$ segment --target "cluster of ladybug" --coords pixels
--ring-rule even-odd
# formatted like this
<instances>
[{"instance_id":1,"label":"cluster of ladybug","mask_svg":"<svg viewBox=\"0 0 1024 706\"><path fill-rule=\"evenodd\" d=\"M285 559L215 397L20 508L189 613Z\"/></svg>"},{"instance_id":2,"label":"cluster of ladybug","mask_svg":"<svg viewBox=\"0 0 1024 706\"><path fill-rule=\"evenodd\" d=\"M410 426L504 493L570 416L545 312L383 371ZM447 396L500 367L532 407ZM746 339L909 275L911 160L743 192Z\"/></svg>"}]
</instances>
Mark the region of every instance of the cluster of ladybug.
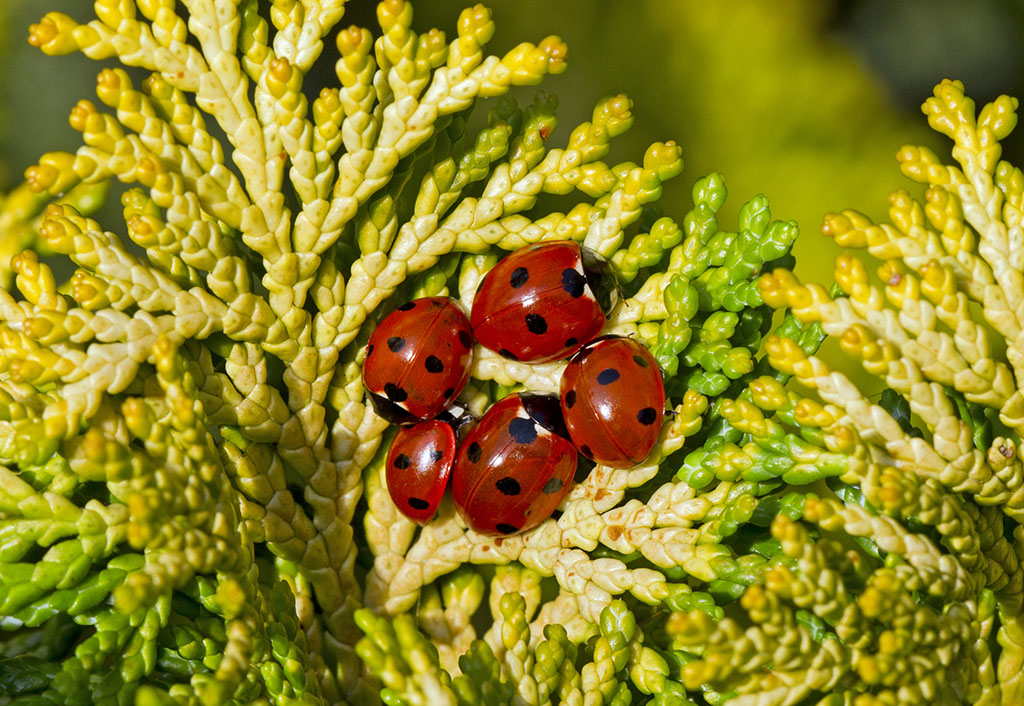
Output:
<instances>
[{"instance_id":1,"label":"cluster of ladybug","mask_svg":"<svg viewBox=\"0 0 1024 706\"><path fill-rule=\"evenodd\" d=\"M602 464L621 468L636 465L648 455L660 434L664 412L664 388L660 370L646 348L631 339L617 336L597 337L618 297L618 287L607 261L572 241L528 246L503 258L481 281L469 319L454 300L444 297L423 298L401 305L377 326L368 342L363 372L365 388L378 414L402 426L392 444L386 462L386 479L391 497L404 515L422 524L432 519L451 477L453 499L466 524L480 533L509 535L535 527L554 511L572 483L579 453ZM500 399L477 421L454 402L468 381L474 340L512 360L535 363L571 357L562 377L559 396L521 392Z\"/></svg>"}]
</instances>

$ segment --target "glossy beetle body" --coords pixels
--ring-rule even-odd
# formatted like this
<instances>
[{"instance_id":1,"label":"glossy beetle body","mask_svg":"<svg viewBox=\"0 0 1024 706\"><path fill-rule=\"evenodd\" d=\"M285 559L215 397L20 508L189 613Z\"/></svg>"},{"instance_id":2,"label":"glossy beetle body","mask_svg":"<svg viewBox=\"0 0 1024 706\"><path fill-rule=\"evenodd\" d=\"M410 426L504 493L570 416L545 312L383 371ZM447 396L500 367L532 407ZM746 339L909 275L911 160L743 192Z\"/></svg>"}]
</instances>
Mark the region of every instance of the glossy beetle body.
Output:
<instances>
[{"instance_id":1,"label":"glossy beetle body","mask_svg":"<svg viewBox=\"0 0 1024 706\"><path fill-rule=\"evenodd\" d=\"M609 265L595 253L570 240L534 245L515 251L500 261L485 277L476 293L470 317L473 333L478 342L508 358L525 362L546 362L566 357L599 333L605 324L606 314L618 302L618 288Z\"/></svg>"},{"instance_id":2,"label":"glossy beetle body","mask_svg":"<svg viewBox=\"0 0 1024 706\"><path fill-rule=\"evenodd\" d=\"M458 452L452 474L452 492L456 507L469 527L484 534L510 535L533 528L549 517L569 489L576 467L577 453L562 424L558 401L554 396L524 393L510 395L492 405L468 434Z\"/></svg>"},{"instance_id":3,"label":"glossy beetle body","mask_svg":"<svg viewBox=\"0 0 1024 706\"><path fill-rule=\"evenodd\" d=\"M434 417L454 401L468 381L472 357L473 341L468 319L455 301L446 297L431 297L414 300L399 307L378 324L369 340L363 370L364 386L378 414L389 421L406 425Z\"/></svg>"},{"instance_id":4,"label":"glossy beetle body","mask_svg":"<svg viewBox=\"0 0 1024 706\"><path fill-rule=\"evenodd\" d=\"M656 362L644 346L631 339L617 336L608 336L596 340L583 347L569 362L562 376L560 390L562 412L571 438L581 454L601 464L616 467L629 467L638 464L648 456L660 434L664 415L665 394L662 376Z\"/></svg>"},{"instance_id":5,"label":"glossy beetle body","mask_svg":"<svg viewBox=\"0 0 1024 706\"><path fill-rule=\"evenodd\" d=\"M385 475L389 492L394 503L403 514L421 525L430 521L434 515L446 489L456 455L456 434L451 425L443 421L429 420L407 427L399 428L393 440L386 460Z\"/></svg>"}]
</instances>

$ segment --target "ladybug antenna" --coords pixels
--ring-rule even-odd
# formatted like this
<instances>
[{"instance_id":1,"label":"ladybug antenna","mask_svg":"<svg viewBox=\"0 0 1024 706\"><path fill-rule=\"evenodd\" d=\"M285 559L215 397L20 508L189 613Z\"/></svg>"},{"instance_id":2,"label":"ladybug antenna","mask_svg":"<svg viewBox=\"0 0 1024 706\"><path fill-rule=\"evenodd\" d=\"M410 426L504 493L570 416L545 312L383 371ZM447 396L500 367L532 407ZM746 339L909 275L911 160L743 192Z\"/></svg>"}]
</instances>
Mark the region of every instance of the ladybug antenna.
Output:
<instances>
[{"instance_id":1,"label":"ladybug antenna","mask_svg":"<svg viewBox=\"0 0 1024 706\"><path fill-rule=\"evenodd\" d=\"M519 395L524 408L534 422L554 434L570 440L569 434L563 418L559 398L553 395L548 395L524 392Z\"/></svg>"},{"instance_id":2,"label":"ladybug antenna","mask_svg":"<svg viewBox=\"0 0 1024 706\"><path fill-rule=\"evenodd\" d=\"M608 315L618 303L621 297L619 285L609 262L592 249L581 246L581 258L587 283L594 295L603 312Z\"/></svg>"}]
</instances>

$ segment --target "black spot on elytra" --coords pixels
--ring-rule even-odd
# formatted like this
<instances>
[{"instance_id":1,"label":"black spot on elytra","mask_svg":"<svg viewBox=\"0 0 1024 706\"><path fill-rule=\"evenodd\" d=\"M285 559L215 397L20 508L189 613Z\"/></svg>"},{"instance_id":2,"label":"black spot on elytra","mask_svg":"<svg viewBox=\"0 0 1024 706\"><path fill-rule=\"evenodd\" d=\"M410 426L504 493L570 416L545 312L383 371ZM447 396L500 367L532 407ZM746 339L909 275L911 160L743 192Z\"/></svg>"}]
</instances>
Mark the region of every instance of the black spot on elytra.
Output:
<instances>
[{"instance_id":1,"label":"black spot on elytra","mask_svg":"<svg viewBox=\"0 0 1024 706\"><path fill-rule=\"evenodd\" d=\"M455 389L451 387L447 388L446 388L443 394L444 398L447 399L451 397L455 393Z\"/></svg>"},{"instance_id":2,"label":"black spot on elytra","mask_svg":"<svg viewBox=\"0 0 1024 706\"><path fill-rule=\"evenodd\" d=\"M504 534L512 534L518 532L519 528L507 523L498 523L496 526L496 530Z\"/></svg>"},{"instance_id":3,"label":"black spot on elytra","mask_svg":"<svg viewBox=\"0 0 1024 706\"><path fill-rule=\"evenodd\" d=\"M514 288L518 288L524 285L529 280L529 274L527 269L523 267L518 267L511 273L510 280L510 285Z\"/></svg>"},{"instance_id":4,"label":"black spot on elytra","mask_svg":"<svg viewBox=\"0 0 1024 706\"><path fill-rule=\"evenodd\" d=\"M517 443L524 444L529 444L534 442L537 437L537 431L533 420L517 417L510 422L508 428L508 433Z\"/></svg>"},{"instance_id":5,"label":"black spot on elytra","mask_svg":"<svg viewBox=\"0 0 1024 706\"><path fill-rule=\"evenodd\" d=\"M525 318L527 329L532 333L537 335L544 334L548 328L546 320L540 314L527 314Z\"/></svg>"},{"instance_id":6,"label":"black spot on elytra","mask_svg":"<svg viewBox=\"0 0 1024 706\"><path fill-rule=\"evenodd\" d=\"M406 343L405 339L401 337L390 337L387 341L388 346L391 351L396 353L402 350Z\"/></svg>"},{"instance_id":7,"label":"black spot on elytra","mask_svg":"<svg viewBox=\"0 0 1024 706\"><path fill-rule=\"evenodd\" d=\"M411 464L411 459L407 455L403 454L399 454L395 459L392 466L401 470L407 469Z\"/></svg>"},{"instance_id":8,"label":"black spot on elytra","mask_svg":"<svg viewBox=\"0 0 1024 706\"><path fill-rule=\"evenodd\" d=\"M416 510L425 510L429 507L429 503L427 501L417 497L410 497L407 501L408 505L412 508Z\"/></svg>"},{"instance_id":9,"label":"black spot on elytra","mask_svg":"<svg viewBox=\"0 0 1024 706\"><path fill-rule=\"evenodd\" d=\"M500 348L498 351L499 354L504 357L511 360L516 361L518 360L518 357L510 351L504 348Z\"/></svg>"},{"instance_id":10,"label":"black spot on elytra","mask_svg":"<svg viewBox=\"0 0 1024 706\"><path fill-rule=\"evenodd\" d=\"M471 463L475 463L480 460L482 452L480 445L474 441L467 446L467 456Z\"/></svg>"},{"instance_id":11,"label":"black spot on elytra","mask_svg":"<svg viewBox=\"0 0 1024 706\"><path fill-rule=\"evenodd\" d=\"M394 402L401 402L407 400L407 392L402 388L390 382L385 384L384 392L388 399Z\"/></svg>"},{"instance_id":12,"label":"black spot on elytra","mask_svg":"<svg viewBox=\"0 0 1024 706\"><path fill-rule=\"evenodd\" d=\"M463 329L459 331L458 336L460 342L462 346L468 349L472 348L473 342L471 335L465 330Z\"/></svg>"},{"instance_id":13,"label":"black spot on elytra","mask_svg":"<svg viewBox=\"0 0 1024 706\"><path fill-rule=\"evenodd\" d=\"M566 407L571 409L574 405L576 401L576 391L571 389L566 393L564 399Z\"/></svg>"},{"instance_id":14,"label":"black spot on elytra","mask_svg":"<svg viewBox=\"0 0 1024 706\"><path fill-rule=\"evenodd\" d=\"M560 478L552 477L545 484L542 489L543 494L552 494L557 492L563 488L563 482Z\"/></svg>"},{"instance_id":15,"label":"black spot on elytra","mask_svg":"<svg viewBox=\"0 0 1024 706\"><path fill-rule=\"evenodd\" d=\"M593 455L592 451L588 445L584 445L579 448L580 452L585 456L592 457Z\"/></svg>"},{"instance_id":16,"label":"black spot on elytra","mask_svg":"<svg viewBox=\"0 0 1024 706\"><path fill-rule=\"evenodd\" d=\"M433 355L429 355L425 361L425 367L428 372L433 373L441 373L444 369L444 364L440 359Z\"/></svg>"},{"instance_id":17,"label":"black spot on elytra","mask_svg":"<svg viewBox=\"0 0 1024 706\"><path fill-rule=\"evenodd\" d=\"M652 407L647 407L640 410L637 415L637 418L640 423L646 426L654 423L657 417L657 411Z\"/></svg>"},{"instance_id":18,"label":"black spot on elytra","mask_svg":"<svg viewBox=\"0 0 1024 706\"><path fill-rule=\"evenodd\" d=\"M367 347L367 356L368 356L373 352L374 348L373 344L369 344Z\"/></svg>"},{"instance_id":19,"label":"black spot on elytra","mask_svg":"<svg viewBox=\"0 0 1024 706\"><path fill-rule=\"evenodd\" d=\"M633 356L634 361L640 366L644 368L649 367L649 364L645 358L638 354Z\"/></svg>"},{"instance_id":20,"label":"black spot on elytra","mask_svg":"<svg viewBox=\"0 0 1024 706\"><path fill-rule=\"evenodd\" d=\"M568 268L562 271L562 286L573 298L577 298L583 295L586 282L585 277L572 268Z\"/></svg>"},{"instance_id":21,"label":"black spot on elytra","mask_svg":"<svg viewBox=\"0 0 1024 706\"><path fill-rule=\"evenodd\" d=\"M511 496L518 495L521 490L520 484L513 478L509 476L505 476L496 481L495 486L502 494Z\"/></svg>"},{"instance_id":22,"label":"black spot on elytra","mask_svg":"<svg viewBox=\"0 0 1024 706\"><path fill-rule=\"evenodd\" d=\"M607 385L616 381L620 376L618 370L611 368L607 368L600 372L597 377L597 382L601 385Z\"/></svg>"},{"instance_id":23,"label":"black spot on elytra","mask_svg":"<svg viewBox=\"0 0 1024 706\"><path fill-rule=\"evenodd\" d=\"M414 301L410 301L398 307L397 306L397 310L402 311L408 311L416 307L416 303Z\"/></svg>"},{"instance_id":24,"label":"black spot on elytra","mask_svg":"<svg viewBox=\"0 0 1024 706\"><path fill-rule=\"evenodd\" d=\"M565 346L570 347L574 346L578 343L578 339L575 337L569 337L565 342Z\"/></svg>"},{"instance_id":25,"label":"black spot on elytra","mask_svg":"<svg viewBox=\"0 0 1024 706\"><path fill-rule=\"evenodd\" d=\"M444 456L444 452L439 449L435 449L430 452L431 462L435 463L441 460Z\"/></svg>"}]
</instances>

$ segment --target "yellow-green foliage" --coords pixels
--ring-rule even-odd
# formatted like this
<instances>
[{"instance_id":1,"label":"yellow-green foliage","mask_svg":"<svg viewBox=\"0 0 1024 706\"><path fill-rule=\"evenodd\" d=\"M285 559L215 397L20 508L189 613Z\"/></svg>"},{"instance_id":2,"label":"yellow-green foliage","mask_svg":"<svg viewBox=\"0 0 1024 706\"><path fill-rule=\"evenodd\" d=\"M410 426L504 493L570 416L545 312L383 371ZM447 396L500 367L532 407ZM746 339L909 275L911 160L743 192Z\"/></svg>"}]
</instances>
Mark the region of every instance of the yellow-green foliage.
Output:
<instances>
[{"instance_id":1,"label":"yellow-green foliage","mask_svg":"<svg viewBox=\"0 0 1024 706\"><path fill-rule=\"evenodd\" d=\"M890 103L879 78L867 72L862 61L834 28L837 3L803 0L705 2L701 0L660 0L605 4L603 17L585 26L598 46L633 42L643 49L616 53L614 59L635 75L652 72L658 79L639 82L630 90L647 123L669 133L687 150L688 167L697 174L716 169L729 177L731 191L744 197L763 191L770 193L775 208L804 225L816 224L824 210L858 202L875 214L873 199L879 188L897 184L898 176L889 169L897 140L935 141L922 124L909 120ZM815 238L803 238L794 246L798 272L814 273L827 266L836 250ZM724 209L729 219L735 216L738 203Z\"/></svg>"},{"instance_id":2,"label":"yellow-green foliage","mask_svg":"<svg viewBox=\"0 0 1024 706\"><path fill-rule=\"evenodd\" d=\"M798 282L788 270L777 270L760 281L767 302L788 307L801 322L816 322L839 340L845 352L888 385L880 400L869 400L847 377L782 337L765 343L774 368L791 373L813 393L756 395L747 411L737 408L761 445L781 432L768 415L800 425L804 441L792 458L831 469L836 481L828 486L837 495L808 499L801 519L825 533L839 532L871 545L885 564L874 568L830 538L813 542L804 526L786 522L778 529L784 550L798 561L786 571L765 576L767 591L743 598L777 626L800 615L775 606L780 598L812 612L841 641L823 641L805 656L805 686L832 689L853 674L873 692L857 698L864 703L959 703L1010 704L1024 701L1021 561L1024 557L1024 471L1020 447L1024 416L1022 337L1024 174L1001 158L1000 143L1017 124L1017 100L1004 95L977 111L959 82L943 81L923 106L931 127L952 140L955 166L946 165L927 148L907 146L898 152L902 174L927 187L923 204L901 189L890 196L890 223L877 224L854 210L827 216L822 230L843 247L865 249L877 262L877 281L870 276L866 260L846 253L835 260L836 292ZM687 624L687 640L721 641L730 663L751 646L737 640L736 628L728 619L717 626ZM705 660L704 679L736 679Z\"/></svg>"},{"instance_id":3,"label":"yellow-green foliage","mask_svg":"<svg viewBox=\"0 0 1024 706\"><path fill-rule=\"evenodd\" d=\"M554 97L542 93L524 110L500 95L564 69L565 47L555 36L490 57L491 14L479 5L460 14L455 37L414 30L408 2L387 0L377 6L380 36L358 27L341 28L342 0L96 0L94 20L50 13L31 29L31 42L51 55L75 51L142 69L139 83L120 67L99 72L96 103L82 99L70 116L84 143L75 153L45 153L0 213L15 283L0 299L0 704L556 704L1011 704L1021 702L1021 428L1024 406L1017 384L1021 282L1021 172L999 162L998 141L1013 127L1015 103L1005 97L975 116L959 85L945 83L926 107L934 126L955 139L961 169L943 167L927 149L904 150L904 172L931 185L926 209L898 193L891 226L875 226L853 211L826 221L830 235L886 259L884 292L871 286L860 262L846 256L836 272L844 298L790 275L796 223L773 220L763 195L740 205L735 231L718 222L727 191L718 173L696 180L692 209L675 220L651 207L683 165L675 143L653 143L637 162L605 163L610 141L632 126L631 102L622 95L598 101L591 119L558 139ZM544 239L578 240L605 255L620 273L626 295L606 327L648 345L665 371L670 417L650 458L632 469L585 467L556 514L528 533L496 539L467 530L448 499L423 529L397 512L383 483L388 427L365 402L361 381L363 346L376 321L412 296L449 294L469 307L479 281L503 252ZM556 390L562 363L526 366L477 348L465 402L477 413L510 389ZM892 388L877 405L813 355L826 330ZM125 183L123 221L107 230L83 212L113 179ZM341 57L326 87L303 92L328 39ZM536 207L543 194L563 196L564 213ZM47 255L78 267L59 283ZM973 322L970 299L983 304L988 328ZM791 375L810 389L801 394L783 385ZM477 102L490 111L469 121Z\"/></svg>"}]
</instances>

